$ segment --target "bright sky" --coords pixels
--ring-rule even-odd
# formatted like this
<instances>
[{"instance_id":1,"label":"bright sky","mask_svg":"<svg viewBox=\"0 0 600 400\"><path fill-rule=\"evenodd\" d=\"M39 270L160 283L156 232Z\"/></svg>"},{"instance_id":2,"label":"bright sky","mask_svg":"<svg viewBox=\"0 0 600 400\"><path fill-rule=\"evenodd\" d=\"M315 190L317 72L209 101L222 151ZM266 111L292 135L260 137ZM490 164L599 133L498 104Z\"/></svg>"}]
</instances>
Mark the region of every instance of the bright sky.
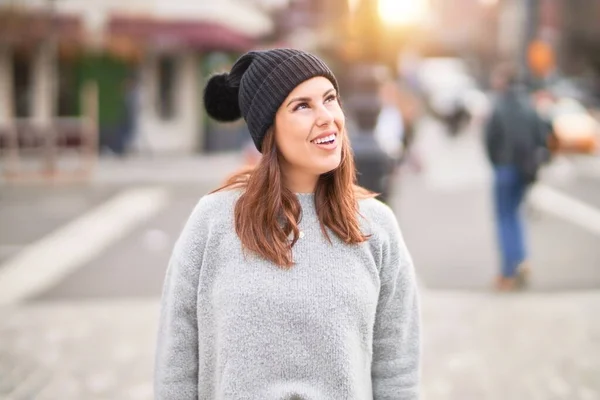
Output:
<instances>
[{"instance_id":1,"label":"bright sky","mask_svg":"<svg viewBox=\"0 0 600 400\"><path fill-rule=\"evenodd\" d=\"M428 4L428 0L379 0L379 15L383 22L390 25L395 25L402 26L418 24L424 21L429 10Z\"/></svg>"}]
</instances>

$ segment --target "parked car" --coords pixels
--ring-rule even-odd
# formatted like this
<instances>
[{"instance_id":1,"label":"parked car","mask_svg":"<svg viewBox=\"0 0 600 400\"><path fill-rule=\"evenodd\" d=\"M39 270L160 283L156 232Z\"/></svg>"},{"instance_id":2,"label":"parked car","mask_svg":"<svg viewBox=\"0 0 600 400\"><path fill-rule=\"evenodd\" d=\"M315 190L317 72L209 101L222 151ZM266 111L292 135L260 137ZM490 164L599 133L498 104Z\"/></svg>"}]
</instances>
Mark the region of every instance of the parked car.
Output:
<instances>
[{"instance_id":1,"label":"parked car","mask_svg":"<svg viewBox=\"0 0 600 400\"><path fill-rule=\"evenodd\" d=\"M584 105L578 100L572 97L555 97L551 92L543 91L536 94L534 97L537 108L543 118L547 123L550 128L552 133L549 137L549 146L553 152L568 153L580 153L587 154L594 153L600 150L600 123Z\"/></svg>"},{"instance_id":2,"label":"parked car","mask_svg":"<svg viewBox=\"0 0 600 400\"><path fill-rule=\"evenodd\" d=\"M573 99L564 98L556 102L551 111L552 121L552 127L555 139L556 150L560 152L581 153L594 153L600 149L600 124L581 103Z\"/></svg>"}]
</instances>

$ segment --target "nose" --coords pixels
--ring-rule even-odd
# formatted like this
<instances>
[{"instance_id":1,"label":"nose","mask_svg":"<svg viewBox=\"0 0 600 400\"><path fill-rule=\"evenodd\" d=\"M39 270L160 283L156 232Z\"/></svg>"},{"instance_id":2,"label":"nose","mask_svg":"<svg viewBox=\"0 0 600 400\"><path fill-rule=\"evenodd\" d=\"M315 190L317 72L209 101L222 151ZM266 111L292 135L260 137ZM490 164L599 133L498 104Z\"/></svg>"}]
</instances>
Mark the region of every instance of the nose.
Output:
<instances>
[{"instance_id":1,"label":"nose","mask_svg":"<svg viewBox=\"0 0 600 400\"><path fill-rule=\"evenodd\" d=\"M332 112L326 107L322 105L317 108L316 113L316 125L319 126L326 126L332 123L334 119Z\"/></svg>"}]
</instances>

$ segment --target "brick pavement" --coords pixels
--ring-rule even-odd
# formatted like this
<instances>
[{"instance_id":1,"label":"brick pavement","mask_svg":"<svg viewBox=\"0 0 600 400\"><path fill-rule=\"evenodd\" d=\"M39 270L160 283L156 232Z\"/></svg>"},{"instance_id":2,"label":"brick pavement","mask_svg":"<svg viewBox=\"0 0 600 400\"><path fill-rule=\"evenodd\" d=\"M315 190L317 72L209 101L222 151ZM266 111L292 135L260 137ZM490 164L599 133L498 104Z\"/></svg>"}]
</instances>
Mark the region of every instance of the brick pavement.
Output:
<instances>
[{"instance_id":1,"label":"brick pavement","mask_svg":"<svg viewBox=\"0 0 600 400\"><path fill-rule=\"evenodd\" d=\"M502 295L490 293L476 293L426 292L424 296L424 400L600 400L600 318L600 292L516 294Z\"/></svg>"},{"instance_id":2,"label":"brick pavement","mask_svg":"<svg viewBox=\"0 0 600 400\"><path fill-rule=\"evenodd\" d=\"M592 400L600 398L600 293L531 294L499 295L484 293L467 294L423 291L424 344L423 400L534 400L539 399ZM0 398L10 400L40 399L85 400L115 399L148 400L152 398L152 367L158 305L156 300L121 301L58 302L30 303L0 309Z\"/></svg>"},{"instance_id":3,"label":"brick pavement","mask_svg":"<svg viewBox=\"0 0 600 400\"><path fill-rule=\"evenodd\" d=\"M139 400L152 398L151 376L153 360L152 360L157 313L156 301L119 301L81 302L32 303L0 309L0 398L8 400L34 399L39 400L77 400L124 399Z\"/></svg>"}]
</instances>

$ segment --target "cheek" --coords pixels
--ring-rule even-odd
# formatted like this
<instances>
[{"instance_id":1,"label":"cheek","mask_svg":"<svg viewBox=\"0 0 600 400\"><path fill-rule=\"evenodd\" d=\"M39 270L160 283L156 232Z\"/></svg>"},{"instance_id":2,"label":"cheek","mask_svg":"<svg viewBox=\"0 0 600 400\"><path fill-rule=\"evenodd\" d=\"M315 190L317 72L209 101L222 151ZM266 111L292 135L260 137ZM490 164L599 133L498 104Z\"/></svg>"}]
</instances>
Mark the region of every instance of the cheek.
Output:
<instances>
[{"instance_id":1,"label":"cheek","mask_svg":"<svg viewBox=\"0 0 600 400\"><path fill-rule=\"evenodd\" d=\"M343 129L345 125L345 116L342 110L338 105L337 108L333 116L334 118L335 123L339 129Z\"/></svg>"},{"instance_id":2,"label":"cheek","mask_svg":"<svg viewBox=\"0 0 600 400\"><path fill-rule=\"evenodd\" d=\"M306 147L306 141L307 135L306 130L301 129L301 125L288 124L286 130L279 130L280 134L276 134L276 142L279 150L285 159L289 161L300 157L303 152L304 154Z\"/></svg>"}]
</instances>

